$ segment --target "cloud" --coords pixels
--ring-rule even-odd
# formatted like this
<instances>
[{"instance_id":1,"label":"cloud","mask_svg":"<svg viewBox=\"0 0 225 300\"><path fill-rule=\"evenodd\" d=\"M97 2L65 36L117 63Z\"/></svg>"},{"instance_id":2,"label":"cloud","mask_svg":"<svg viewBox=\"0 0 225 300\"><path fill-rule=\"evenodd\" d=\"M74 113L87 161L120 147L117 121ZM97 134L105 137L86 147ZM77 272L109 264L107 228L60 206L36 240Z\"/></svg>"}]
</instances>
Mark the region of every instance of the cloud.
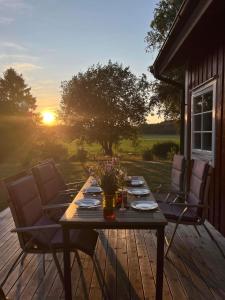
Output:
<instances>
[{"instance_id":1,"label":"cloud","mask_svg":"<svg viewBox=\"0 0 225 300\"><path fill-rule=\"evenodd\" d=\"M0 24L7 25L11 24L14 20L13 18L7 17L1 17L0 15Z\"/></svg>"},{"instance_id":2,"label":"cloud","mask_svg":"<svg viewBox=\"0 0 225 300\"><path fill-rule=\"evenodd\" d=\"M31 63L15 63L5 66L5 69L10 68L14 68L16 71L24 73L22 72L28 72L40 69L42 69L42 67Z\"/></svg>"},{"instance_id":3,"label":"cloud","mask_svg":"<svg viewBox=\"0 0 225 300\"><path fill-rule=\"evenodd\" d=\"M13 9L23 8L27 8L28 6L25 2L24 0L0 0L0 7L5 7Z\"/></svg>"},{"instance_id":4,"label":"cloud","mask_svg":"<svg viewBox=\"0 0 225 300\"><path fill-rule=\"evenodd\" d=\"M13 61L17 60L21 60L26 61L30 60L31 61L35 61L39 59L37 56L28 55L20 54L7 54L3 53L1 54L0 55L0 60L10 61L15 60Z\"/></svg>"},{"instance_id":5,"label":"cloud","mask_svg":"<svg viewBox=\"0 0 225 300\"><path fill-rule=\"evenodd\" d=\"M11 48L16 50L23 51L27 49L23 46L16 43L10 42L2 42L1 45L2 47L7 48Z\"/></svg>"}]
</instances>

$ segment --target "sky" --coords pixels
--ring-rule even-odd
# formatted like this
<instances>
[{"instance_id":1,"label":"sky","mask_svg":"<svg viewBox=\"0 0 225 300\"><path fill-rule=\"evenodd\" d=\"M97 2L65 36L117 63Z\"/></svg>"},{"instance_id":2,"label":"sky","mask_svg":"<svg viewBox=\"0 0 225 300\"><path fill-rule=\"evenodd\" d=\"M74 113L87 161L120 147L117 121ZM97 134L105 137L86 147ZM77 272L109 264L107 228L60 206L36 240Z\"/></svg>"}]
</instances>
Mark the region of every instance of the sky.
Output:
<instances>
[{"instance_id":1,"label":"sky","mask_svg":"<svg viewBox=\"0 0 225 300\"><path fill-rule=\"evenodd\" d=\"M0 0L0 76L9 67L13 67L17 72L22 73L26 82L31 88L32 95L37 99L38 111L48 110L58 110L60 101L60 86L62 81L69 80L80 71L85 72L89 66L99 63L106 64L109 60L116 61L130 67L131 71L139 76L144 72L151 81L152 77L147 69L154 60L154 54L145 52L146 45L144 41L153 13L154 7L159 0L42 0ZM158 117L150 117L150 123L159 121Z\"/></svg>"}]
</instances>

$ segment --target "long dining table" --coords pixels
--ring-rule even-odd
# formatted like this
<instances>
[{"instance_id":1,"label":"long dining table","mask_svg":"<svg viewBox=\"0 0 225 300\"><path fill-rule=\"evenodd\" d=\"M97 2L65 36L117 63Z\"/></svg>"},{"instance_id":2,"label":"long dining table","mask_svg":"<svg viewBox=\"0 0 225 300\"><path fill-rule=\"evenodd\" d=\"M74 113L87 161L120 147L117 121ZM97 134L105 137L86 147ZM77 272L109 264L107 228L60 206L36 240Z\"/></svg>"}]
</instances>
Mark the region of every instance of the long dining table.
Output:
<instances>
[{"instance_id":1,"label":"long dining table","mask_svg":"<svg viewBox=\"0 0 225 300\"><path fill-rule=\"evenodd\" d=\"M140 211L132 209L131 207L122 211L118 209L115 209L115 220L107 220L104 218L102 205L93 209L84 209L79 207L76 202L85 198L85 190L92 185L94 177L90 176L61 218L60 223L62 227L64 243L65 244L63 257L64 263L64 277L65 299L70 300L72 299L71 268L69 241L69 233L71 229L139 229L153 229L157 231L157 253L156 276L156 286L155 299L160 300L162 299L163 289L163 278L164 256L164 231L167 221L160 209L145 211ZM141 197L141 199L149 198L154 201L154 197L150 190L148 197ZM149 188L143 177L139 176L139 178L144 182L142 188ZM135 197L128 194L128 195L128 206ZM102 200L102 196L99 194L98 199ZM132 190L132 186L128 188Z\"/></svg>"}]
</instances>

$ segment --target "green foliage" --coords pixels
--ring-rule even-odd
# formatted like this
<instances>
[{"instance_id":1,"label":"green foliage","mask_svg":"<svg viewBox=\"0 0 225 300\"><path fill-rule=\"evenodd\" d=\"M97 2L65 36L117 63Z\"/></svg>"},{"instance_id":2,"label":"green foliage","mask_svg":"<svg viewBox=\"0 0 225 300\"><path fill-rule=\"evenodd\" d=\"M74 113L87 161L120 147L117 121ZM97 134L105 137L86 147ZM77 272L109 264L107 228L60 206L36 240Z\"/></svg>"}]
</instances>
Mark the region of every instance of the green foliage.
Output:
<instances>
[{"instance_id":1,"label":"green foliage","mask_svg":"<svg viewBox=\"0 0 225 300\"><path fill-rule=\"evenodd\" d=\"M183 1L184 0L160 0L156 7L154 11L154 17L150 24L150 26L151 30L147 33L146 39L147 45L147 50L152 51L161 48L162 45L166 38L174 20L177 13Z\"/></svg>"},{"instance_id":2,"label":"green foliage","mask_svg":"<svg viewBox=\"0 0 225 300\"><path fill-rule=\"evenodd\" d=\"M88 156L88 152L83 148L78 148L78 149L75 155L74 155L69 159L72 161L77 161L84 162L86 161Z\"/></svg>"},{"instance_id":3,"label":"green foliage","mask_svg":"<svg viewBox=\"0 0 225 300\"><path fill-rule=\"evenodd\" d=\"M112 155L112 147L123 138L134 138L137 126L144 122L148 111L149 89L149 85L144 74L140 79L132 74L128 67L124 67L116 63L109 61L107 65L103 66L99 64L91 67L84 73L79 73L70 80L62 83L62 96L61 101L62 115L66 124L70 125L70 135L76 138L79 138L91 143L95 142L101 145L106 155Z\"/></svg>"},{"instance_id":4,"label":"green foliage","mask_svg":"<svg viewBox=\"0 0 225 300\"><path fill-rule=\"evenodd\" d=\"M35 106L36 99L31 95L30 90L25 83L22 75L17 74L14 70L10 68L4 72L3 76L0 80L0 136L1 140L0 155L0 161L3 161L9 157L14 155L12 154L18 151L23 149L25 144L30 144L35 130L36 130L36 123L35 116L32 111L35 109L36 105Z\"/></svg>"},{"instance_id":5,"label":"green foliage","mask_svg":"<svg viewBox=\"0 0 225 300\"><path fill-rule=\"evenodd\" d=\"M183 0L160 0L156 7L154 11L154 17L150 24L150 30L147 34L146 39L147 47L147 51L153 51L161 48L166 38L174 20ZM178 88L161 81L156 80L152 82L151 87L153 96L151 98L150 102L150 106L151 110L157 109L158 114L163 116L167 120L180 119L180 91ZM183 84L184 78L183 70L178 70L176 69L167 74L167 77Z\"/></svg>"},{"instance_id":6,"label":"green foliage","mask_svg":"<svg viewBox=\"0 0 225 300\"><path fill-rule=\"evenodd\" d=\"M171 155L171 153L178 153L179 149L179 145L178 144L171 141L167 141L167 142L158 143L154 144L151 150L153 155L158 158L161 159L167 159L169 154L170 157Z\"/></svg>"},{"instance_id":7,"label":"green foliage","mask_svg":"<svg viewBox=\"0 0 225 300\"><path fill-rule=\"evenodd\" d=\"M49 142L45 141L40 143L34 144L30 151L27 154L23 162L24 167L25 166L31 166L31 165L46 159L52 158L57 162L63 161L67 159L68 157L68 152L66 147L61 144L56 142L50 141Z\"/></svg>"},{"instance_id":8,"label":"green foliage","mask_svg":"<svg viewBox=\"0 0 225 300\"><path fill-rule=\"evenodd\" d=\"M3 78L0 78L0 113L5 114L14 115L20 113L26 113L32 111L36 108L36 100L31 94L31 89L26 85L24 80L21 74L19 75L14 69L10 68L3 73Z\"/></svg>"},{"instance_id":9,"label":"green foliage","mask_svg":"<svg viewBox=\"0 0 225 300\"><path fill-rule=\"evenodd\" d=\"M158 116L162 115L166 120L178 120L180 117L180 108L181 90L175 86L170 84L168 84L162 81L161 81L156 80L151 83L151 87L152 95L150 101L150 106L152 110L157 109ZM167 76L177 82L184 82L184 74L181 70L176 70L172 72Z\"/></svg>"},{"instance_id":10,"label":"green foliage","mask_svg":"<svg viewBox=\"0 0 225 300\"><path fill-rule=\"evenodd\" d=\"M148 161L153 161L153 154L151 149L145 149L142 154L142 159Z\"/></svg>"},{"instance_id":11,"label":"green foliage","mask_svg":"<svg viewBox=\"0 0 225 300\"><path fill-rule=\"evenodd\" d=\"M164 136L165 135L176 135L179 131L179 122L175 121L164 121L159 123L153 124L148 124L146 123L140 126L139 131L141 134L156 135L160 135Z\"/></svg>"}]
</instances>

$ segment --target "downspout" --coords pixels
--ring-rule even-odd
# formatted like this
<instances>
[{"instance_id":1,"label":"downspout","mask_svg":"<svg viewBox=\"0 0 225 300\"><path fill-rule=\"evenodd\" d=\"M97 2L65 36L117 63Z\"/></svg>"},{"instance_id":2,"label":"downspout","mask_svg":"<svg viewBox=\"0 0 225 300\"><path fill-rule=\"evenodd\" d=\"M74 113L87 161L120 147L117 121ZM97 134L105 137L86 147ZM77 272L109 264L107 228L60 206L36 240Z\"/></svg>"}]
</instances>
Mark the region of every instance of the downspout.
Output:
<instances>
[{"instance_id":1,"label":"downspout","mask_svg":"<svg viewBox=\"0 0 225 300\"><path fill-rule=\"evenodd\" d=\"M151 65L149 69L152 74L153 74L155 78L168 84L172 85L176 87L180 90L180 153L183 154L184 154L184 131L185 113L185 90L184 86L180 83L176 81L161 75L155 70L154 65Z\"/></svg>"}]
</instances>

